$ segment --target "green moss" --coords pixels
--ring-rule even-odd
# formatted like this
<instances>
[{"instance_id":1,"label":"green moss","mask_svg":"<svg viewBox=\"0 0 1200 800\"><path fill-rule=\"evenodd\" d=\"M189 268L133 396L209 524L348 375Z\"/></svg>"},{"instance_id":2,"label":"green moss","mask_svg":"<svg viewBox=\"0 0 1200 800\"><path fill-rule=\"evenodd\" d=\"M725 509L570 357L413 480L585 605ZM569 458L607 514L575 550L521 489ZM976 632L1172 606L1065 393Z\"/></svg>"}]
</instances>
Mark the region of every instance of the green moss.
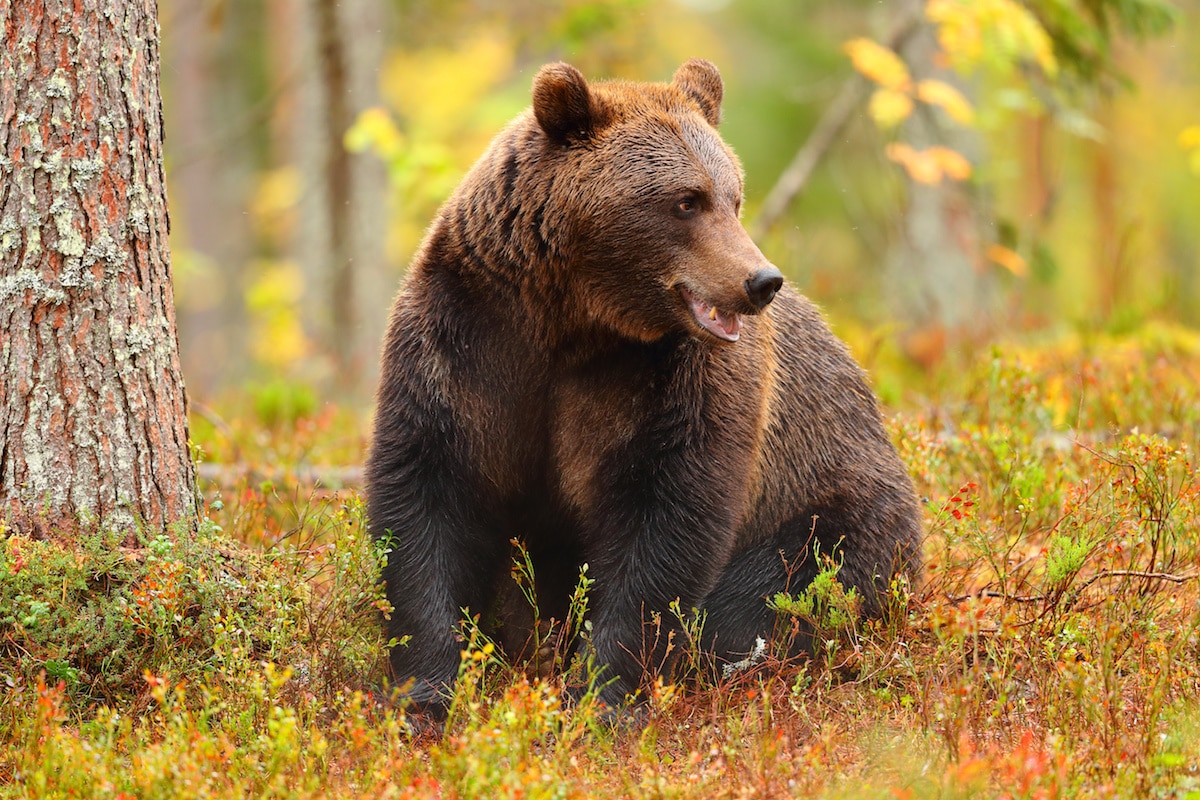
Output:
<instances>
[{"instance_id":1,"label":"green moss","mask_svg":"<svg viewBox=\"0 0 1200 800\"><path fill-rule=\"evenodd\" d=\"M305 644L318 629L311 625L311 615L332 599L313 595L303 576L312 570L307 555L292 551L267 554L244 550L226 538L211 520L205 520L195 534L139 534L140 547L123 547L130 531L114 526L84 534L70 544L56 539L39 541L0 531L0 683L31 685L42 671L65 681L68 702L81 712L101 704L123 706L145 692L144 672L195 680L222 668L221 647L241 647L249 657L299 665ZM375 589L374 554L361 539L350 537L334 547L348 578L356 575L355 597L369 596ZM339 623L354 615L348 613L332 621ZM333 602L350 602L340 594Z\"/></svg>"}]
</instances>

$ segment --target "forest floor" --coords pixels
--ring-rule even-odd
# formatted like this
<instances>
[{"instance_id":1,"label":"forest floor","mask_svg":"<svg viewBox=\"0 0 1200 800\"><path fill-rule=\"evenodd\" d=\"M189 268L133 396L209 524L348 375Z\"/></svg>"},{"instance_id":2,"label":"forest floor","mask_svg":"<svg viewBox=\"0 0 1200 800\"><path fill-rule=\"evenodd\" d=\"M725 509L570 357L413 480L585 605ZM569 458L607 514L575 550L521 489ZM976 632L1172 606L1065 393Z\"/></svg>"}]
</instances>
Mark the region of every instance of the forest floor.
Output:
<instances>
[{"instance_id":1,"label":"forest floor","mask_svg":"<svg viewBox=\"0 0 1200 800\"><path fill-rule=\"evenodd\" d=\"M121 547L127 532L96 533L77 542L34 541L0 530L0 797L208 798L217 797L589 798L624 797L733 798L1200 797L1200 478L1193 462L1200 443L1200 334L1151 325L1127 336L1070 335L1043 342L999 345L916 376L868 363L889 406L890 430L926 504L926 573L911 587L897 586L884 620L856 625L843 615L848 599L831 584L809 593L795 613L820 631L812 658L789 662L769 658L722 681L656 685L640 724L611 728L589 697L567 706L557 681L543 682L509 666L477 635L466 641L456 702L445 731L414 730L402 708L375 702L385 657L379 627L378 552L363 529L362 506L354 490L296 488L307 475L361 460L363 419L282 385L196 413L191 432L206 463L242 466L231 487L206 489L207 516L197 533L144 532L140 548Z\"/></svg>"}]
</instances>

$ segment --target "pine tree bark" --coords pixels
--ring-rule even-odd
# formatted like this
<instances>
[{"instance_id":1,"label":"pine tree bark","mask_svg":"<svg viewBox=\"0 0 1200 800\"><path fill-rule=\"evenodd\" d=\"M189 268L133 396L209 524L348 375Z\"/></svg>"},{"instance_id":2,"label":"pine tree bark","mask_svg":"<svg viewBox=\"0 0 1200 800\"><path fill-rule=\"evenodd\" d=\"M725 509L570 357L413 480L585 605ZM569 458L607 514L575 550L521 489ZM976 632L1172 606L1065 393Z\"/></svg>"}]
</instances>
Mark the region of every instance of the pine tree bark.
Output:
<instances>
[{"instance_id":1,"label":"pine tree bark","mask_svg":"<svg viewBox=\"0 0 1200 800\"><path fill-rule=\"evenodd\" d=\"M162 159L162 129L156 0L0 0L0 317L0 518L11 529L35 535L70 534L92 524L131 530L137 520L153 528L196 519L195 474L188 447L187 405L179 363L167 237L169 230Z\"/></svg>"}]
</instances>

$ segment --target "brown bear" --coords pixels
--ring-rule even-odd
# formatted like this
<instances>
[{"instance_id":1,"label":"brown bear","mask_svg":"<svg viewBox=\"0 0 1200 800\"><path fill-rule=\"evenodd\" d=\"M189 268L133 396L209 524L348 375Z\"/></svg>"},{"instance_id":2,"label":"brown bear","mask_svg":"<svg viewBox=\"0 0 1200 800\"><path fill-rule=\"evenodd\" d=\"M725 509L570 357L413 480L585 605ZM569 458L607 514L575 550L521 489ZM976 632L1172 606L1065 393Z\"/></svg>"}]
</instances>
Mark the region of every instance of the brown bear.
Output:
<instances>
[{"instance_id":1,"label":"brown bear","mask_svg":"<svg viewBox=\"0 0 1200 800\"><path fill-rule=\"evenodd\" d=\"M455 678L460 658L459 622L496 602L498 581L510 571L509 541L521 540L534 563L543 618L562 614L583 563L593 581L589 606L592 655L611 681L600 697L616 707L638 689L647 669L662 664L665 634L679 622L669 606L703 612L703 644L716 659L740 659L776 626L767 600L778 591L800 591L818 571L816 551L841 560L840 580L863 595L866 612L876 612L891 578L920 568L920 515L912 484L884 430L875 399L857 365L811 303L786 285L740 225L744 178L738 160L717 133L724 84L712 63L691 59L667 83L589 82L569 64L548 64L534 78L532 107L500 133L435 218L394 303L384 347L366 482L370 528L392 548L383 575L392 610L388 633L409 639L390 652L395 677L413 700L436 713Z\"/></svg>"}]
</instances>

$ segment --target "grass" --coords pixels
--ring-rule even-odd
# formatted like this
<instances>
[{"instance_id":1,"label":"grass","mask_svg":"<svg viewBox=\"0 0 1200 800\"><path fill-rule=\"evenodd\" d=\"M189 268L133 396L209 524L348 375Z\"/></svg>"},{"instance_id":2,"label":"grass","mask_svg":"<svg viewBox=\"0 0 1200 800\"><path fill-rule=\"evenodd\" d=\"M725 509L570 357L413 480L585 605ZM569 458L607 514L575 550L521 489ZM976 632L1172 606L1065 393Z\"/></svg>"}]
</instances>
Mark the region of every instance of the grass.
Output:
<instances>
[{"instance_id":1,"label":"grass","mask_svg":"<svg viewBox=\"0 0 1200 800\"><path fill-rule=\"evenodd\" d=\"M1035 345L1004 345L914 381L881 362L869 366L895 390L894 438L926 501L928 571L919 585L897 588L884 620L853 625L838 611L853 602L830 581L807 597L779 598L780 608L809 617L820 633L813 658L789 664L768 658L715 684L656 685L642 727L610 729L590 697L567 708L558 687L510 667L478 636L466 642L457 701L445 734L414 732L402 709L379 705L366 691L382 680L385 646L376 620L383 601L374 580L382 555L364 535L361 505L352 491L282 491L283 482L249 483L210 499L207 519L194 537L145 531L140 548L121 550L122 531L67 544L0 533L0 796L141 798L370 796L419 798L750 797L911 798L1200 797L1200 481L1192 459L1200 442L1200 336L1182 329L1151 326L1125 338L1073 337ZM286 388L274 387L271 398L193 425L201 450L289 472L314 463L352 464L354 417L289 400Z\"/></svg>"}]
</instances>

